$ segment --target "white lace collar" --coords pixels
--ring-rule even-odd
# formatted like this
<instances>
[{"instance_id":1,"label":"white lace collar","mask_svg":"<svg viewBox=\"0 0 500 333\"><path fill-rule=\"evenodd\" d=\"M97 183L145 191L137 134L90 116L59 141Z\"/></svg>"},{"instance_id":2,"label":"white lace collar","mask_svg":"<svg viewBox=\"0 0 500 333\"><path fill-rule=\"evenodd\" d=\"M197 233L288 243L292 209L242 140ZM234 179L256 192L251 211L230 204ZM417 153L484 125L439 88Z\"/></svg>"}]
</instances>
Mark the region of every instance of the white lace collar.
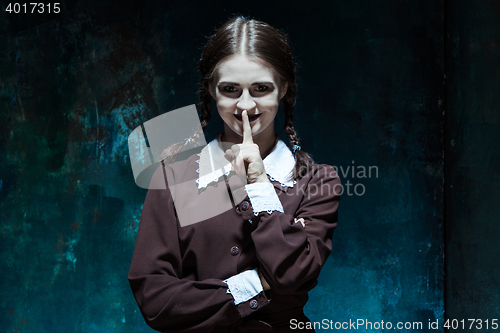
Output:
<instances>
[{"instance_id":1,"label":"white lace collar","mask_svg":"<svg viewBox=\"0 0 500 333\"><path fill-rule=\"evenodd\" d=\"M222 175L228 175L231 171L231 165L224 156L224 151L220 148L217 138L214 139L197 154L200 158L196 162L200 165L196 172L200 175L196 181L198 185L198 189L205 188L212 182L217 182ZM293 187L296 182L295 180L289 180L288 177L293 171L295 164L295 159L291 151L281 139L278 139L276 146L272 151L263 161L266 172L272 181L276 181L280 183L282 187Z\"/></svg>"}]
</instances>

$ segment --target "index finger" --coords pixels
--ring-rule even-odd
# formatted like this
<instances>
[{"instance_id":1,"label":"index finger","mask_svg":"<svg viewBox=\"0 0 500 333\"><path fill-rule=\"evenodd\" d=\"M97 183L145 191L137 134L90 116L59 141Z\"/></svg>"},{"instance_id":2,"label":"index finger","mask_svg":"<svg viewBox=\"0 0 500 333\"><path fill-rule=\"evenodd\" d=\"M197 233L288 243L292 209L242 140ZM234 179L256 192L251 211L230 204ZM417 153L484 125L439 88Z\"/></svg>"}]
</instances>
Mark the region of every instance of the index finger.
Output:
<instances>
[{"instance_id":1,"label":"index finger","mask_svg":"<svg viewBox=\"0 0 500 333\"><path fill-rule=\"evenodd\" d=\"M253 143L252 133L251 132L251 128L248 117L248 113L246 109L242 112L243 130L243 144L248 143Z\"/></svg>"}]
</instances>

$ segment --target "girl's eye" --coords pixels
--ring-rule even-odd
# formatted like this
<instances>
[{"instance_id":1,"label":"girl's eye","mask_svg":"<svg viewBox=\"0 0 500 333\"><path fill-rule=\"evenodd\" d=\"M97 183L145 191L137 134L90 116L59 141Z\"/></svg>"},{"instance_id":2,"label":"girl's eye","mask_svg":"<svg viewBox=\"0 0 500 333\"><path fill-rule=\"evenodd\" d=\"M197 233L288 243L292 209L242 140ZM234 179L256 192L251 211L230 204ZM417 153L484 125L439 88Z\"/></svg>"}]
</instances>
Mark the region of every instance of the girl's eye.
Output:
<instances>
[{"instance_id":1,"label":"girl's eye","mask_svg":"<svg viewBox=\"0 0 500 333\"><path fill-rule=\"evenodd\" d=\"M268 90L268 87L264 85L260 85L259 87L258 85L256 90L260 92L264 92L264 91Z\"/></svg>"},{"instance_id":2,"label":"girl's eye","mask_svg":"<svg viewBox=\"0 0 500 333\"><path fill-rule=\"evenodd\" d=\"M225 86L223 89L225 92L232 93L236 91L235 87L233 86Z\"/></svg>"}]
</instances>

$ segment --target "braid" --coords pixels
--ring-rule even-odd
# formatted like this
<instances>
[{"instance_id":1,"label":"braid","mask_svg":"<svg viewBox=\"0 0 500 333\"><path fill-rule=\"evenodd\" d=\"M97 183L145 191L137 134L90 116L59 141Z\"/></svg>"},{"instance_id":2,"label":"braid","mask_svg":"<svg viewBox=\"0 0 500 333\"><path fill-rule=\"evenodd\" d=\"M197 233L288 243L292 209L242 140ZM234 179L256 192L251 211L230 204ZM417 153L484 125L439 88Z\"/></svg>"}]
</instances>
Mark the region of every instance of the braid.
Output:
<instances>
[{"instance_id":1,"label":"braid","mask_svg":"<svg viewBox=\"0 0 500 333\"><path fill-rule=\"evenodd\" d=\"M294 118L294 114L293 110L295 102L296 84L290 85L286 94L283 99L284 105L284 112L285 116L284 127L285 132L288 136L291 146L298 145L300 141L297 135L293 122ZM307 153L301 150L296 150L294 153L295 160L295 164L292 177L296 180L300 179L305 176L311 167L314 162L311 156Z\"/></svg>"},{"instance_id":2,"label":"braid","mask_svg":"<svg viewBox=\"0 0 500 333\"><path fill-rule=\"evenodd\" d=\"M284 126L285 133L288 135L289 139L291 145L299 145L299 140L296 133L293 122L294 118L293 108L295 103L295 85L292 86L283 98L284 106L285 119Z\"/></svg>"},{"instance_id":3,"label":"braid","mask_svg":"<svg viewBox=\"0 0 500 333\"><path fill-rule=\"evenodd\" d=\"M195 130L193 134L182 142L179 142L172 145L163 150L159 158L160 162L165 166L175 162L180 153L181 153L188 144L195 144L199 139L201 135L201 131Z\"/></svg>"},{"instance_id":4,"label":"braid","mask_svg":"<svg viewBox=\"0 0 500 333\"><path fill-rule=\"evenodd\" d=\"M184 142L179 142L172 145L163 150L159 157L160 162L165 166L173 163L184 149L189 143L195 144L199 139L201 135L200 131L195 130L193 134L189 137L184 140ZM208 86L209 79L202 79L198 93L199 99L200 101L199 106L201 110L201 114L200 119L203 132L204 133L209 121L211 117L211 100L212 98L209 91L209 84Z\"/></svg>"},{"instance_id":5,"label":"braid","mask_svg":"<svg viewBox=\"0 0 500 333\"><path fill-rule=\"evenodd\" d=\"M198 93L199 98L200 102L199 105L201 112L200 120L203 131L207 128L209 120L211 119L211 100L212 98L210 94L208 84L208 80L205 79L201 81L200 85L200 89Z\"/></svg>"},{"instance_id":6,"label":"braid","mask_svg":"<svg viewBox=\"0 0 500 333\"><path fill-rule=\"evenodd\" d=\"M209 79L202 79L198 93L199 98L200 102L199 105L201 112L200 120L203 132L204 133L209 121L211 117L211 100L212 98L209 91L209 84L208 86ZM179 142L168 147L160 154L160 160L163 165L167 165L174 162L180 154L189 143L196 143L202 134L198 131L195 131L190 137L186 138L184 142Z\"/></svg>"}]
</instances>

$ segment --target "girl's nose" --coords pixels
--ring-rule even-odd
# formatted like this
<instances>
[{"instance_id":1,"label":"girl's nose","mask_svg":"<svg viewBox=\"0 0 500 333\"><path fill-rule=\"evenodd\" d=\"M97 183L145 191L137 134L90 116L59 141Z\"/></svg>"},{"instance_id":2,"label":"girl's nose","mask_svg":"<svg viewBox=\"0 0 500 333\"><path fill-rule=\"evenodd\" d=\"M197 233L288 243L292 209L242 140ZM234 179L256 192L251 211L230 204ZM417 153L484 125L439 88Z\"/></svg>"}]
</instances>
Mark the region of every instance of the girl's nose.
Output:
<instances>
[{"instance_id":1,"label":"girl's nose","mask_svg":"<svg viewBox=\"0 0 500 333\"><path fill-rule=\"evenodd\" d=\"M256 104L252 97L247 89L244 89L242 93L236 106L242 111L245 110L249 111L250 110L256 106Z\"/></svg>"}]
</instances>

